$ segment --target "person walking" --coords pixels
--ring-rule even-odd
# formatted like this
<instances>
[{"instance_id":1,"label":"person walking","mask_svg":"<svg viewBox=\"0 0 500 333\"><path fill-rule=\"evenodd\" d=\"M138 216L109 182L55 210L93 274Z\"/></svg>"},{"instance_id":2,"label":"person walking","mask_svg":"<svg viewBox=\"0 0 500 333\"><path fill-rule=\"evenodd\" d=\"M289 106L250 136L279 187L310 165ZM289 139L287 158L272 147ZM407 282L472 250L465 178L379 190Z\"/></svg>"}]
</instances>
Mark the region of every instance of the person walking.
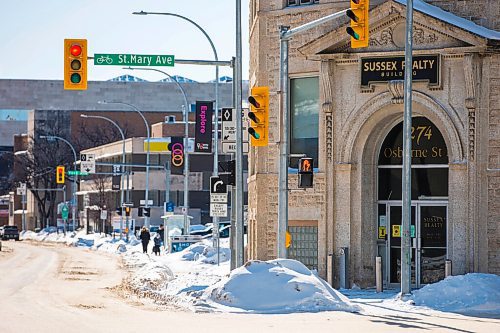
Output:
<instances>
[{"instance_id":1,"label":"person walking","mask_svg":"<svg viewBox=\"0 0 500 333\"><path fill-rule=\"evenodd\" d=\"M143 249L143 253L147 253L147 248L151 237L148 229L144 226L143 226L141 230L140 237L142 244Z\"/></svg>"},{"instance_id":2,"label":"person walking","mask_svg":"<svg viewBox=\"0 0 500 333\"><path fill-rule=\"evenodd\" d=\"M156 234L156 235L153 240L154 242L153 253L154 251L155 255L160 255L160 248L162 241L161 243L161 238L159 234Z\"/></svg>"}]
</instances>

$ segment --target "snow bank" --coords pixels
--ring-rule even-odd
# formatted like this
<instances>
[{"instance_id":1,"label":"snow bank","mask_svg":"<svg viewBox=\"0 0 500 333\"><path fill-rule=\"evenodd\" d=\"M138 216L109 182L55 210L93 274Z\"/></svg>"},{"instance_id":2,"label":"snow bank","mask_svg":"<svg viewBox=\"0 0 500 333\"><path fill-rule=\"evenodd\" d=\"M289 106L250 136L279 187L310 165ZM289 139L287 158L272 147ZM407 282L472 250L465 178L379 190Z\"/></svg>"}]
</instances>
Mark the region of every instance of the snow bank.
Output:
<instances>
[{"instance_id":1,"label":"snow bank","mask_svg":"<svg viewBox=\"0 0 500 333\"><path fill-rule=\"evenodd\" d=\"M490 316L500 316L500 276L491 274L469 273L469 274L457 276L451 276L439 282L425 286L418 290L413 291L412 299L416 305L424 306L438 310L448 312L452 312L471 315Z\"/></svg>"},{"instance_id":2,"label":"snow bank","mask_svg":"<svg viewBox=\"0 0 500 333\"><path fill-rule=\"evenodd\" d=\"M205 291L202 299L206 300L209 305L216 307L220 306L233 308L224 310L235 311L241 310L260 313L279 313L302 312L333 311L341 311L356 312L361 309L352 303L344 296L330 287L300 262L288 259L278 259L269 261L249 261L244 266L233 270L229 276Z\"/></svg>"},{"instance_id":3,"label":"snow bank","mask_svg":"<svg viewBox=\"0 0 500 333\"><path fill-rule=\"evenodd\" d=\"M133 273L131 281L134 286L142 291L147 291L152 290L157 291L166 288L168 281L174 279L174 275L168 266L165 265L156 261L151 261L135 272Z\"/></svg>"},{"instance_id":4,"label":"snow bank","mask_svg":"<svg viewBox=\"0 0 500 333\"><path fill-rule=\"evenodd\" d=\"M180 252L182 260L195 261L199 261L203 263L210 264L217 264L217 249L211 245L212 241L210 240L204 240L204 241L193 244L188 247ZM229 248L219 247L219 264L230 260L231 252Z\"/></svg>"}]
</instances>

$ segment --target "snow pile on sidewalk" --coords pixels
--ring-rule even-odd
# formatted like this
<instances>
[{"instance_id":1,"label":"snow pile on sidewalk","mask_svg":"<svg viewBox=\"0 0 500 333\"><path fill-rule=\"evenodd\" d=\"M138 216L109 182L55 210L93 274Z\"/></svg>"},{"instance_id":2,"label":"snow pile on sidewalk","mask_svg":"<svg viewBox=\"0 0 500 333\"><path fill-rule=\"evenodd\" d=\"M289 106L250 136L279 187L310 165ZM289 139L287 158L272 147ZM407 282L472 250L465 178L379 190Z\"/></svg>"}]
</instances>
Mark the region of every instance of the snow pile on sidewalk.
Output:
<instances>
[{"instance_id":1,"label":"snow pile on sidewalk","mask_svg":"<svg viewBox=\"0 0 500 333\"><path fill-rule=\"evenodd\" d=\"M297 261L288 259L278 259L267 261L250 261L242 267L233 270L229 276L206 290L202 299L206 301L209 306L228 311L244 311L260 313L279 313L302 312L333 311L342 311L355 312L360 311L359 307L353 304L344 296L329 286L301 263Z\"/></svg>"},{"instance_id":2,"label":"snow pile on sidewalk","mask_svg":"<svg viewBox=\"0 0 500 333\"><path fill-rule=\"evenodd\" d=\"M500 276L489 274L472 273L464 275L456 276L451 276L437 283L427 285L420 289L413 291L412 299L416 305L423 306L442 311L473 315L490 316L500 316Z\"/></svg>"},{"instance_id":3,"label":"snow pile on sidewalk","mask_svg":"<svg viewBox=\"0 0 500 333\"><path fill-rule=\"evenodd\" d=\"M181 257L183 260L194 261L200 261L207 264L217 264L217 249L212 246L209 241L202 242L196 243L181 251L182 255ZM221 247L219 253L219 263L225 262L230 260L230 249L228 248Z\"/></svg>"}]
</instances>

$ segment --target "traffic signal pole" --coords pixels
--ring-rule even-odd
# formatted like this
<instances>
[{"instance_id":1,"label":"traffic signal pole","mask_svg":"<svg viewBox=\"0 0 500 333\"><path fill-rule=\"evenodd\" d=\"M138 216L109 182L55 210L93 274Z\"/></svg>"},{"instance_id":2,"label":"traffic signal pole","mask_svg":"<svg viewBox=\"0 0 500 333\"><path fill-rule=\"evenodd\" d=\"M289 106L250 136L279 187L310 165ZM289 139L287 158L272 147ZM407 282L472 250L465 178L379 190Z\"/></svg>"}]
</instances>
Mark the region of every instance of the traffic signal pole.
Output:
<instances>
[{"instance_id":1,"label":"traffic signal pole","mask_svg":"<svg viewBox=\"0 0 500 333\"><path fill-rule=\"evenodd\" d=\"M289 82L288 78L289 72L288 68L289 42L291 38L297 34L314 28L326 22L329 22L346 15L347 9L291 29L289 26L279 26L280 42L280 103L279 114L281 114L280 133L280 160L278 190L278 223L277 258L287 258L286 241L286 233L288 226L288 174L289 152L289 116L290 112L289 107Z\"/></svg>"},{"instance_id":2,"label":"traffic signal pole","mask_svg":"<svg viewBox=\"0 0 500 333\"><path fill-rule=\"evenodd\" d=\"M401 250L401 297L411 294L411 236L410 232L411 218L411 157L412 143L411 138L412 116L412 49L413 11L413 0L407 0L406 25L405 63L404 84L404 99L403 132L403 163L402 186L402 227Z\"/></svg>"}]
</instances>

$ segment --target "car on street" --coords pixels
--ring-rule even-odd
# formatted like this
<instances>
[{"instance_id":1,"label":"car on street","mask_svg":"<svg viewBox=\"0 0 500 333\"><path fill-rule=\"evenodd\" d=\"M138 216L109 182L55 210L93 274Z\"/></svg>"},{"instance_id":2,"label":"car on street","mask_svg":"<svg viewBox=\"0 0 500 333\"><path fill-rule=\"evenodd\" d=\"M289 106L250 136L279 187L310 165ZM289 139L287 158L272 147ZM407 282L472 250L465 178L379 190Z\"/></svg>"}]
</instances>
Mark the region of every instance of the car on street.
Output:
<instances>
[{"instance_id":1,"label":"car on street","mask_svg":"<svg viewBox=\"0 0 500 333\"><path fill-rule=\"evenodd\" d=\"M19 231L17 227L18 226L14 226L7 225L3 226L0 232L1 239L4 240L14 239L17 241L19 241Z\"/></svg>"}]
</instances>

